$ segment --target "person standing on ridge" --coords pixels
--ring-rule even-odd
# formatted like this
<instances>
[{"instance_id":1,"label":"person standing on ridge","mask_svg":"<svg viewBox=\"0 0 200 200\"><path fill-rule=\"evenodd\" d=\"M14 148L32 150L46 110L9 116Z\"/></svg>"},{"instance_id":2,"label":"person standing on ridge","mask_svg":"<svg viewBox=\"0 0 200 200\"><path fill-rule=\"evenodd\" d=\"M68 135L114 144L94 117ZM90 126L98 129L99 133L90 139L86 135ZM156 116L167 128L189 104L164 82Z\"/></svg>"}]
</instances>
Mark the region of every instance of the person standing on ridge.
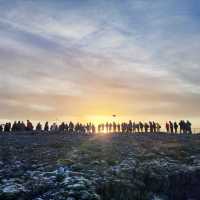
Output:
<instances>
[{"instance_id":1,"label":"person standing on ridge","mask_svg":"<svg viewBox=\"0 0 200 200\"><path fill-rule=\"evenodd\" d=\"M187 120L186 125L187 129L187 133L192 134L192 130L190 121Z\"/></svg>"},{"instance_id":2,"label":"person standing on ridge","mask_svg":"<svg viewBox=\"0 0 200 200\"><path fill-rule=\"evenodd\" d=\"M144 125L145 133L148 133L149 126L148 123L145 123Z\"/></svg>"},{"instance_id":3,"label":"person standing on ridge","mask_svg":"<svg viewBox=\"0 0 200 200\"><path fill-rule=\"evenodd\" d=\"M49 126L48 122L46 122L44 127L44 131L48 131L47 132L49 131Z\"/></svg>"},{"instance_id":4,"label":"person standing on ridge","mask_svg":"<svg viewBox=\"0 0 200 200\"><path fill-rule=\"evenodd\" d=\"M170 123L166 122L166 132L169 133L169 124Z\"/></svg>"},{"instance_id":5,"label":"person standing on ridge","mask_svg":"<svg viewBox=\"0 0 200 200\"><path fill-rule=\"evenodd\" d=\"M0 133L4 132L3 131L3 126L4 125L0 124Z\"/></svg>"},{"instance_id":6,"label":"person standing on ridge","mask_svg":"<svg viewBox=\"0 0 200 200\"><path fill-rule=\"evenodd\" d=\"M170 132L173 133L174 131L173 123L170 121L169 120Z\"/></svg>"},{"instance_id":7,"label":"person standing on ridge","mask_svg":"<svg viewBox=\"0 0 200 200\"><path fill-rule=\"evenodd\" d=\"M176 135L178 130L178 126L177 122L174 122L174 129Z\"/></svg>"},{"instance_id":8,"label":"person standing on ridge","mask_svg":"<svg viewBox=\"0 0 200 200\"><path fill-rule=\"evenodd\" d=\"M27 124L26 129L28 131L33 131L33 127L34 128L32 124L29 120L27 120Z\"/></svg>"}]
</instances>

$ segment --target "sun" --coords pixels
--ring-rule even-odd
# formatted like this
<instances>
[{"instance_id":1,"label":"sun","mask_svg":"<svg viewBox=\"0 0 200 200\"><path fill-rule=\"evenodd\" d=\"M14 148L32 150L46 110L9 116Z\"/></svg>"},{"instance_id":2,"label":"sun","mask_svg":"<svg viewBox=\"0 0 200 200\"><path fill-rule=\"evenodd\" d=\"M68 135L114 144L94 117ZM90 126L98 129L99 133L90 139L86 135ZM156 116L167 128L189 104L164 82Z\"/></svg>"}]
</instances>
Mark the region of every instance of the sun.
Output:
<instances>
[{"instance_id":1,"label":"sun","mask_svg":"<svg viewBox=\"0 0 200 200\"><path fill-rule=\"evenodd\" d=\"M86 116L85 119L87 122L90 122L97 126L97 125L108 122L118 122L119 120L116 115L89 115L91 116Z\"/></svg>"}]
</instances>

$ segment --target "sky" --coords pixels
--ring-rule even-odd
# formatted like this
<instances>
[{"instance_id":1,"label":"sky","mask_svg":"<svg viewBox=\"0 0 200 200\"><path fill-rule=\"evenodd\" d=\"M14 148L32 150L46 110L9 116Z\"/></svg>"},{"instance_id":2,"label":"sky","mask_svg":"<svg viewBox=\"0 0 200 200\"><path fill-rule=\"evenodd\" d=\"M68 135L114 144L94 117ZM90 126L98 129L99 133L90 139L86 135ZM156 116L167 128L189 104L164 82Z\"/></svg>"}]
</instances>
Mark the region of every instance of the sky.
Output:
<instances>
[{"instance_id":1,"label":"sky","mask_svg":"<svg viewBox=\"0 0 200 200\"><path fill-rule=\"evenodd\" d=\"M0 121L19 119L59 121L67 120L100 122L112 119L113 114L117 115L116 120L159 120L157 121L188 119L192 121L195 127L200 127L200 39L200 0L194 0L108 0L61 0L57 1L51 0L0 0Z\"/></svg>"}]
</instances>

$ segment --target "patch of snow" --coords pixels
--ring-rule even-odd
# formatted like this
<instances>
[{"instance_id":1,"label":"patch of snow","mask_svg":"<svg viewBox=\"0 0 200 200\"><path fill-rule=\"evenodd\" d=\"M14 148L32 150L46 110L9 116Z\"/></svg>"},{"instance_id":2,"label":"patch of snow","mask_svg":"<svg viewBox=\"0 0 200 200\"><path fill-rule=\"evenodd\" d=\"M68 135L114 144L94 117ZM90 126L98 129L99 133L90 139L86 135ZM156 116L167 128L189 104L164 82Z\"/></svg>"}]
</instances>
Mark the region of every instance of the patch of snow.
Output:
<instances>
[{"instance_id":1,"label":"patch of snow","mask_svg":"<svg viewBox=\"0 0 200 200\"><path fill-rule=\"evenodd\" d=\"M154 195L152 199L153 200L163 200L163 199L156 195Z\"/></svg>"},{"instance_id":2,"label":"patch of snow","mask_svg":"<svg viewBox=\"0 0 200 200\"><path fill-rule=\"evenodd\" d=\"M7 184L2 186L2 189L3 193L17 193L23 191L25 191L25 189L22 185L15 183L9 183Z\"/></svg>"}]
</instances>

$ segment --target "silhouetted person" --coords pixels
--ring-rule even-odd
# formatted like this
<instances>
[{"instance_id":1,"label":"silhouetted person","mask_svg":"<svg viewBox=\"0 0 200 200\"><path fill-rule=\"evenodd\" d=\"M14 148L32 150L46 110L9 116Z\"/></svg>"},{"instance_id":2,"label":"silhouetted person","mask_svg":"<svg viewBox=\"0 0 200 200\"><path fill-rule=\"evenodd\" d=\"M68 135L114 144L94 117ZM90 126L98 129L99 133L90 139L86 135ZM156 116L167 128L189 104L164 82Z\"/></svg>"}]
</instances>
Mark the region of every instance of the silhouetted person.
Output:
<instances>
[{"instance_id":1,"label":"silhouetted person","mask_svg":"<svg viewBox=\"0 0 200 200\"><path fill-rule=\"evenodd\" d=\"M135 126L138 134L140 132L140 128L139 124L135 124Z\"/></svg>"},{"instance_id":2,"label":"silhouetted person","mask_svg":"<svg viewBox=\"0 0 200 200\"><path fill-rule=\"evenodd\" d=\"M182 119L179 123L180 134L183 133L183 128Z\"/></svg>"},{"instance_id":3,"label":"silhouetted person","mask_svg":"<svg viewBox=\"0 0 200 200\"><path fill-rule=\"evenodd\" d=\"M22 130L25 131L26 130L26 126L24 122L22 120L22 125L21 123L22 127Z\"/></svg>"},{"instance_id":4,"label":"silhouetted person","mask_svg":"<svg viewBox=\"0 0 200 200\"><path fill-rule=\"evenodd\" d=\"M161 126L157 121L156 126L156 131L159 132L160 132Z\"/></svg>"},{"instance_id":5,"label":"silhouetted person","mask_svg":"<svg viewBox=\"0 0 200 200\"><path fill-rule=\"evenodd\" d=\"M178 130L178 126L177 122L174 122L174 130L177 135Z\"/></svg>"},{"instance_id":6,"label":"silhouetted person","mask_svg":"<svg viewBox=\"0 0 200 200\"><path fill-rule=\"evenodd\" d=\"M59 131L64 132L65 128L65 123L63 121L59 126Z\"/></svg>"},{"instance_id":7,"label":"silhouetted person","mask_svg":"<svg viewBox=\"0 0 200 200\"><path fill-rule=\"evenodd\" d=\"M33 131L33 127L32 123L28 120L27 119L27 123L26 130L29 131Z\"/></svg>"},{"instance_id":8,"label":"silhouetted person","mask_svg":"<svg viewBox=\"0 0 200 200\"><path fill-rule=\"evenodd\" d=\"M169 120L170 132L173 133L174 132L173 123L170 121Z\"/></svg>"},{"instance_id":9,"label":"silhouetted person","mask_svg":"<svg viewBox=\"0 0 200 200\"><path fill-rule=\"evenodd\" d=\"M19 120L16 125L16 131L22 131L22 124Z\"/></svg>"},{"instance_id":10,"label":"silhouetted person","mask_svg":"<svg viewBox=\"0 0 200 200\"><path fill-rule=\"evenodd\" d=\"M101 131L101 124L98 124L98 133L102 132Z\"/></svg>"},{"instance_id":11,"label":"silhouetted person","mask_svg":"<svg viewBox=\"0 0 200 200\"><path fill-rule=\"evenodd\" d=\"M87 123L85 127L86 128L86 132L89 133L90 133L90 127L88 123Z\"/></svg>"},{"instance_id":12,"label":"silhouetted person","mask_svg":"<svg viewBox=\"0 0 200 200\"><path fill-rule=\"evenodd\" d=\"M21 122L19 120L16 125L16 131L21 131Z\"/></svg>"},{"instance_id":13,"label":"silhouetted person","mask_svg":"<svg viewBox=\"0 0 200 200\"><path fill-rule=\"evenodd\" d=\"M187 133L187 123L183 120L182 124L183 122L183 133Z\"/></svg>"},{"instance_id":14,"label":"silhouetted person","mask_svg":"<svg viewBox=\"0 0 200 200\"><path fill-rule=\"evenodd\" d=\"M134 121L132 124L132 132L135 133L136 129L136 123Z\"/></svg>"},{"instance_id":15,"label":"silhouetted person","mask_svg":"<svg viewBox=\"0 0 200 200\"><path fill-rule=\"evenodd\" d=\"M115 122L113 122L113 132L116 133L117 126Z\"/></svg>"},{"instance_id":16,"label":"silhouetted person","mask_svg":"<svg viewBox=\"0 0 200 200\"><path fill-rule=\"evenodd\" d=\"M46 122L44 127L44 131L48 132L49 130L49 126L48 122Z\"/></svg>"},{"instance_id":17,"label":"silhouetted person","mask_svg":"<svg viewBox=\"0 0 200 200\"><path fill-rule=\"evenodd\" d=\"M186 124L184 120L182 120L179 122L180 132L181 133L186 133Z\"/></svg>"},{"instance_id":18,"label":"silhouetted person","mask_svg":"<svg viewBox=\"0 0 200 200\"><path fill-rule=\"evenodd\" d=\"M117 132L120 133L121 129L121 125L119 124L117 124Z\"/></svg>"},{"instance_id":19,"label":"silhouetted person","mask_svg":"<svg viewBox=\"0 0 200 200\"><path fill-rule=\"evenodd\" d=\"M180 130L182 131L179 131L183 133L183 134L187 133L187 130L186 123L183 119L181 122L181 126Z\"/></svg>"},{"instance_id":20,"label":"silhouetted person","mask_svg":"<svg viewBox=\"0 0 200 200\"><path fill-rule=\"evenodd\" d=\"M144 126L142 122L139 122L140 131L143 132L143 130Z\"/></svg>"},{"instance_id":21,"label":"silhouetted person","mask_svg":"<svg viewBox=\"0 0 200 200\"><path fill-rule=\"evenodd\" d=\"M67 132L67 134L69 130L69 126L66 122L65 127L65 132ZM56 131L57 131L57 130L56 129Z\"/></svg>"},{"instance_id":22,"label":"silhouetted person","mask_svg":"<svg viewBox=\"0 0 200 200\"><path fill-rule=\"evenodd\" d=\"M129 124L127 123L124 124L125 128L125 132L128 133L129 131Z\"/></svg>"},{"instance_id":23,"label":"silhouetted person","mask_svg":"<svg viewBox=\"0 0 200 200\"><path fill-rule=\"evenodd\" d=\"M167 121L165 127L166 125L166 132L169 133L169 128L170 126L168 122Z\"/></svg>"},{"instance_id":24,"label":"silhouetted person","mask_svg":"<svg viewBox=\"0 0 200 200\"><path fill-rule=\"evenodd\" d=\"M86 134L86 129L85 125L82 125L82 131L85 136Z\"/></svg>"},{"instance_id":25,"label":"silhouetted person","mask_svg":"<svg viewBox=\"0 0 200 200\"><path fill-rule=\"evenodd\" d=\"M40 121L36 126L36 131L41 131L42 129L42 124L41 126Z\"/></svg>"},{"instance_id":26,"label":"silhouetted person","mask_svg":"<svg viewBox=\"0 0 200 200\"><path fill-rule=\"evenodd\" d=\"M180 133L180 134L183 133L182 120L177 124L179 125Z\"/></svg>"},{"instance_id":27,"label":"silhouetted person","mask_svg":"<svg viewBox=\"0 0 200 200\"><path fill-rule=\"evenodd\" d=\"M0 133L4 132L3 131L3 126L4 125L0 124Z\"/></svg>"},{"instance_id":28,"label":"silhouetted person","mask_svg":"<svg viewBox=\"0 0 200 200\"><path fill-rule=\"evenodd\" d=\"M153 120L152 124L152 128L154 133L156 133L156 124Z\"/></svg>"},{"instance_id":29,"label":"silhouetted person","mask_svg":"<svg viewBox=\"0 0 200 200\"><path fill-rule=\"evenodd\" d=\"M11 131L15 132L17 129L17 122L15 120L12 126Z\"/></svg>"},{"instance_id":30,"label":"silhouetted person","mask_svg":"<svg viewBox=\"0 0 200 200\"><path fill-rule=\"evenodd\" d=\"M101 126L102 132L104 132L105 126L105 124L102 124Z\"/></svg>"},{"instance_id":31,"label":"silhouetted person","mask_svg":"<svg viewBox=\"0 0 200 200\"><path fill-rule=\"evenodd\" d=\"M22 122L18 121L16 127L16 131L25 131L26 129L26 127L23 121Z\"/></svg>"},{"instance_id":32,"label":"silhouetted person","mask_svg":"<svg viewBox=\"0 0 200 200\"><path fill-rule=\"evenodd\" d=\"M129 120L128 127L128 132L131 133L132 133L132 122L133 121Z\"/></svg>"},{"instance_id":33,"label":"silhouetted person","mask_svg":"<svg viewBox=\"0 0 200 200\"><path fill-rule=\"evenodd\" d=\"M187 133L192 134L192 131L191 124L188 120L186 123L186 129Z\"/></svg>"},{"instance_id":34,"label":"silhouetted person","mask_svg":"<svg viewBox=\"0 0 200 200\"><path fill-rule=\"evenodd\" d=\"M4 132L10 132L11 128L11 123L9 122L10 123L6 123L4 127Z\"/></svg>"},{"instance_id":35,"label":"silhouetted person","mask_svg":"<svg viewBox=\"0 0 200 200\"><path fill-rule=\"evenodd\" d=\"M96 126L92 125L92 134L95 134L96 130L95 131L95 127Z\"/></svg>"},{"instance_id":36,"label":"silhouetted person","mask_svg":"<svg viewBox=\"0 0 200 200\"><path fill-rule=\"evenodd\" d=\"M109 128L109 123L107 122L105 126L106 127L106 131L108 134Z\"/></svg>"},{"instance_id":37,"label":"silhouetted person","mask_svg":"<svg viewBox=\"0 0 200 200\"><path fill-rule=\"evenodd\" d=\"M78 133L80 128L79 123L77 123L76 125L75 123L74 129L75 133Z\"/></svg>"},{"instance_id":38,"label":"silhouetted person","mask_svg":"<svg viewBox=\"0 0 200 200\"><path fill-rule=\"evenodd\" d=\"M149 125L150 129L150 133L153 133L153 124L150 120Z\"/></svg>"},{"instance_id":39,"label":"silhouetted person","mask_svg":"<svg viewBox=\"0 0 200 200\"><path fill-rule=\"evenodd\" d=\"M121 123L121 132L124 133L125 131L125 123Z\"/></svg>"},{"instance_id":40,"label":"silhouetted person","mask_svg":"<svg viewBox=\"0 0 200 200\"><path fill-rule=\"evenodd\" d=\"M71 134L74 130L74 125L71 121L69 124L69 131ZM90 125L88 123L88 128L90 132Z\"/></svg>"},{"instance_id":41,"label":"silhouetted person","mask_svg":"<svg viewBox=\"0 0 200 200\"><path fill-rule=\"evenodd\" d=\"M109 132L112 132L112 123L109 123Z\"/></svg>"},{"instance_id":42,"label":"silhouetted person","mask_svg":"<svg viewBox=\"0 0 200 200\"><path fill-rule=\"evenodd\" d=\"M129 131L129 124L127 123L125 123L125 132L128 133Z\"/></svg>"},{"instance_id":43,"label":"silhouetted person","mask_svg":"<svg viewBox=\"0 0 200 200\"><path fill-rule=\"evenodd\" d=\"M147 133L149 128L149 127L148 123L145 123L144 125L145 133Z\"/></svg>"}]
</instances>

